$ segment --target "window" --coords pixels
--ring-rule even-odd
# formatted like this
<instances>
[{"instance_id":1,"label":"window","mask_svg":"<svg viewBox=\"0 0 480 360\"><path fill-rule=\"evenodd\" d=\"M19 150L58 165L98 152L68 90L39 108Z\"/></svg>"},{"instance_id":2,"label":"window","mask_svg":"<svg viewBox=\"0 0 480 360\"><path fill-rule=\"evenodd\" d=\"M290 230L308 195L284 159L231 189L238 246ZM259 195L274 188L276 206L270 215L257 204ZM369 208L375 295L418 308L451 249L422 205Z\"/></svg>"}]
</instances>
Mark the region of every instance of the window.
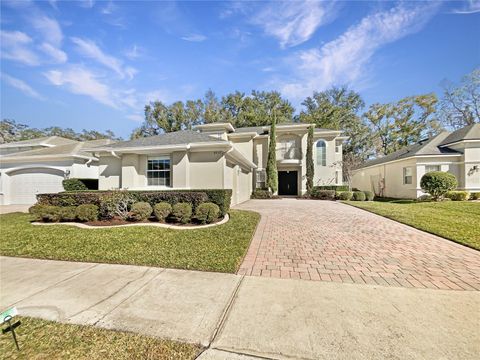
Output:
<instances>
[{"instance_id":1,"label":"window","mask_svg":"<svg viewBox=\"0 0 480 360\"><path fill-rule=\"evenodd\" d=\"M259 169L261 170L256 170L256 184L255 188L258 189L265 189L266 187L266 171L263 169Z\"/></svg>"},{"instance_id":2,"label":"window","mask_svg":"<svg viewBox=\"0 0 480 360\"><path fill-rule=\"evenodd\" d=\"M154 158L148 159L147 168L147 182L148 186L170 186L170 176L171 172L170 159L168 158Z\"/></svg>"},{"instance_id":3,"label":"window","mask_svg":"<svg viewBox=\"0 0 480 360\"><path fill-rule=\"evenodd\" d=\"M317 164L322 166L326 166L326 142L323 140L318 140L316 145L317 155Z\"/></svg>"},{"instance_id":4,"label":"window","mask_svg":"<svg viewBox=\"0 0 480 360\"><path fill-rule=\"evenodd\" d=\"M341 144L340 142L336 142L335 147L335 152L337 153L341 153Z\"/></svg>"},{"instance_id":5,"label":"window","mask_svg":"<svg viewBox=\"0 0 480 360\"><path fill-rule=\"evenodd\" d=\"M407 167L403 168L403 183L406 184L412 184L413 174L413 172L412 167Z\"/></svg>"},{"instance_id":6,"label":"window","mask_svg":"<svg viewBox=\"0 0 480 360\"><path fill-rule=\"evenodd\" d=\"M436 171L441 171L441 169L440 165L426 165L425 168L425 173Z\"/></svg>"}]
</instances>

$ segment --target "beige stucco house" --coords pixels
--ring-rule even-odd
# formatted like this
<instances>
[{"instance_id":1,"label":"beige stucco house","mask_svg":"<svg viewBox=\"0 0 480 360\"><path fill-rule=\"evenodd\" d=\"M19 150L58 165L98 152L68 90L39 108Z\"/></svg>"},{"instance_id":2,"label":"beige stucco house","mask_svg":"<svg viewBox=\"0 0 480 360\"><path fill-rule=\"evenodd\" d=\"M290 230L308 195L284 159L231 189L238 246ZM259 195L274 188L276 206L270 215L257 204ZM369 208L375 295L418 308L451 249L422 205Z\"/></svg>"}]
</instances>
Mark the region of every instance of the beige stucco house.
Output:
<instances>
[{"instance_id":1,"label":"beige stucco house","mask_svg":"<svg viewBox=\"0 0 480 360\"><path fill-rule=\"evenodd\" d=\"M445 131L431 138L423 140L384 157L368 161L354 172L352 178L352 186L361 190L373 190L377 196L381 196L397 198L416 198L424 194L420 186L420 180L425 173L432 171L443 171L452 173L456 176L459 189L474 192L480 191L480 124L474 124L452 132Z\"/></svg>"},{"instance_id":2,"label":"beige stucco house","mask_svg":"<svg viewBox=\"0 0 480 360\"><path fill-rule=\"evenodd\" d=\"M249 199L253 189L265 187L267 158L270 126L240 128L236 129L229 123L213 123L196 126L195 130L186 130L111 144L88 149L99 161L99 190L119 189L142 190L187 189L233 189L232 204L237 204ZM297 195L306 193L306 159L307 135L309 124L290 123L277 125L277 161L280 195ZM342 184L342 143L344 139L339 131L315 129L314 141L315 174L314 183L319 185L324 184Z\"/></svg>"},{"instance_id":3,"label":"beige stucco house","mask_svg":"<svg viewBox=\"0 0 480 360\"><path fill-rule=\"evenodd\" d=\"M106 139L81 142L56 136L51 136L10 143L0 144L0 205L21 204L34 204L36 200L36 195L40 193L53 193L63 191L62 181L67 178L98 179L98 159L83 149L108 144L113 141Z\"/></svg>"}]
</instances>

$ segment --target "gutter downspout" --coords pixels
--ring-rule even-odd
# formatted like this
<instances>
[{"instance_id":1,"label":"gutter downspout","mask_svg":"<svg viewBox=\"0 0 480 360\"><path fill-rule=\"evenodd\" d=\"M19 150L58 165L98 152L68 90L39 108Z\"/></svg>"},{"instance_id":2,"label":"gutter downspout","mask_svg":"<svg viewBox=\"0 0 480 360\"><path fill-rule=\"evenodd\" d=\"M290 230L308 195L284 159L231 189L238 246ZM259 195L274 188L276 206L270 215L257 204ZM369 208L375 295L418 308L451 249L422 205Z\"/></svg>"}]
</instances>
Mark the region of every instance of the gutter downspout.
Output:
<instances>
[{"instance_id":1,"label":"gutter downspout","mask_svg":"<svg viewBox=\"0 0 480 360\"><path fill-rule=\"evenodd\" d=\"M110 152L113 157L120 159L121 157L116 154L115 151L111 150Z\"/></svg>"}]
</instances>

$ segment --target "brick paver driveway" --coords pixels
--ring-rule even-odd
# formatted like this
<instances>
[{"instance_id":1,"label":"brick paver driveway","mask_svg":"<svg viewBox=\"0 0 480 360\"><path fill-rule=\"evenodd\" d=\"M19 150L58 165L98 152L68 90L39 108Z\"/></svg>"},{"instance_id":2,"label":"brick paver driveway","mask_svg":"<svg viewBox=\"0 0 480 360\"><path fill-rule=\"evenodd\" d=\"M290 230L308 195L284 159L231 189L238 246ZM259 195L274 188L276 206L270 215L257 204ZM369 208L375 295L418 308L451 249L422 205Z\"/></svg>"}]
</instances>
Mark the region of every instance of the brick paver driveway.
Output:
<instances>
[{"instance_id":1,"label":"brick paver driveway","mask_svg":"<svg viewBox=\"0 0 480 360\"><path fill-rule=\"evenodd\" d=\"M480 252L368 212L338 202L289 199L278 200L251 200L236 207L260 212L262 217L249 250L239 270L239 274L259 276L316 280L409 287L464 290L480 290Z\"/></svg>"}]
</instances>

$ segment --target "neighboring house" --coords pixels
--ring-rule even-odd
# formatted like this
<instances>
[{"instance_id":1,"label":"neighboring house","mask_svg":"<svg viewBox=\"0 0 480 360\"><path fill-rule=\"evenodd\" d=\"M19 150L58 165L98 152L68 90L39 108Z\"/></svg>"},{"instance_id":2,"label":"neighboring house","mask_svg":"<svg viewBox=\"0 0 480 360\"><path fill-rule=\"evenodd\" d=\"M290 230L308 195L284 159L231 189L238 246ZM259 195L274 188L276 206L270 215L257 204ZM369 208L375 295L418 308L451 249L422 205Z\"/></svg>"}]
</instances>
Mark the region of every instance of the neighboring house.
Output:
<instances>
[{"instance_id":1,"label":"neighboring house","mask_svg":"<svg viewBox=\"0 0 480 360\"><path fill-rule=\"evenodd\" d=\"M113 142L107 139L81 142L53 136L0 145L0 204L4 205L15 204L32 204L36 202L36 193L51 193L63 191L62 181L66 178L98 179L98 160L89 153L84 151L84 148L107 144Z\"/></svg>"},{"instance_id":2,"label":"neighboring house","mask_svg":"<svg viewBox=\"0 0 480 360\"><path fill-rule=\"evenodd\" d=\"M458 189L473 192L480 191L480 124L474 124L452 132L445 131L433 137L418 142L386 156L374 160L368 161L355 171L352 178L352 186L361 190L371 190L378 196L401 198L416 198L424 194L420 186L420 180L424 174L433 171L443 171L452 173L456 176L458 183Z\"/></svg>"},{"instance_id":3,"label":"neighboring house","mask_svg":"<svg viewBox=\"0 0 480 360\"><path fill-rule=\"evenodd\" d=\"M266 175L265 171L268 154L268 134L271 126L252 127L235 129L230 123L213 123L196 126L196 131L186 130L111 144L90 149L94 156L99 158L99 190L116 189L147 190L182 189L232 189L232 204L237 204L249 199L253 188L265 188ZM277 161L280 195L297 195L306 193L306 158L307 135L309 124L290 123L277 125ZM342 184L342 142L345 138L340 131L316 129L314 137L315 184Z\"/></svg>"}]
</instances>

